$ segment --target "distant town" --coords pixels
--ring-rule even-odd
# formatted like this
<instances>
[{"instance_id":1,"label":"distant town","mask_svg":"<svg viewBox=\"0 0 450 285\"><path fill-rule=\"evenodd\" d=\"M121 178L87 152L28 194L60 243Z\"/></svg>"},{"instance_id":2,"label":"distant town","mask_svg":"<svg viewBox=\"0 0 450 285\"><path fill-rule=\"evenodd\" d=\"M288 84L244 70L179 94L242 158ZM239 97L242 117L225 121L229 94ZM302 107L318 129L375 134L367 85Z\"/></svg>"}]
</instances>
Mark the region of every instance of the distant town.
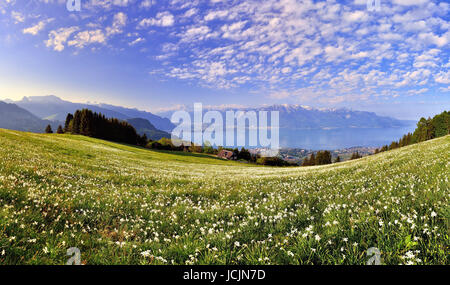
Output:
<instances>
[{"instance_id":1,"label":"distant town","mask_svg":"<svg viewBox=\"0 0 450 285\"><path fill-rule=\"evenodd\" d=\"M286 161L290 163L302 164L305 158L308 158L311 154L315 154L319 151L299 148L282 148L279 153L279 157ZM366 147L358 146L356 147L344 148L330 151L332 156L333 161L339 156L342 161L349 160L353 153L359 153L359 155L364 156L371 155L375 153L376 147ZM264 148L255 148L248 150L253 154L259 154L263 153L268 150Z\"/></svg>"}]
</instances>

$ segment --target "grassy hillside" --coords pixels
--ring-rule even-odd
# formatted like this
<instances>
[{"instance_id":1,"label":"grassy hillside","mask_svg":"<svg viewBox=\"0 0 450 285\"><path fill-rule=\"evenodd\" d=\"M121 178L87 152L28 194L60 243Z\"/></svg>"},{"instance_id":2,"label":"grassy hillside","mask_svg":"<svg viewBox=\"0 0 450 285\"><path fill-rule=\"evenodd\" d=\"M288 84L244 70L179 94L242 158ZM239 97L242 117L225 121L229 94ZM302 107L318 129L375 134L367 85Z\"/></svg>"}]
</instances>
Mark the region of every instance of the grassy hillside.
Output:
<instances>
[{"instance_id":1,"label":"grassy hillside","mask_svg":"<svg viewBox=\"0 0 450 285\"><path fill-rule=\"evenodd\" d=\"M371 247L378 247L384 264L449 264L450 176L450 136L335 165L297 168L270 168L225 161L202 155L157 152L79 136L34 134L0 129L0 264L64 264L67 260L66 249L77 246L81 251L81 260L87 264L366 264L366 250Z\"/></svg>"}]
</instances>

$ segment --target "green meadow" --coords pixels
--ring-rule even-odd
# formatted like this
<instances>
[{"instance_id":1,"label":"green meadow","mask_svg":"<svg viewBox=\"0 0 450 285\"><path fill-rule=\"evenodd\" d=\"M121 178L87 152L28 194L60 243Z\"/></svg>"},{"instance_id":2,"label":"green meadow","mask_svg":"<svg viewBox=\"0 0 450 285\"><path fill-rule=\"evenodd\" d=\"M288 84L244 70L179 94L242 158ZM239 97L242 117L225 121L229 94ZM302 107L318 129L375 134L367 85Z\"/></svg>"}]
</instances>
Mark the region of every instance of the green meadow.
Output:
<instances>
[{"instance_id":1,"label":"green meadow","mask_svg":"<svg viewBox=\"0 0 450 285\"><path fill-rule=\"evenodd\" d=\"M356 160L331 165L308 167L266 167L221 160L209 155L156 151L74 135L40 134L0 130L0 264L65 264L69 258L66 254L68 247L80 248L82 264L334 264L366 264L369 258L366 251L373 246L380 250L382 264L449 264L450 192L450 135Z\"/></svg>"}]
</instances>

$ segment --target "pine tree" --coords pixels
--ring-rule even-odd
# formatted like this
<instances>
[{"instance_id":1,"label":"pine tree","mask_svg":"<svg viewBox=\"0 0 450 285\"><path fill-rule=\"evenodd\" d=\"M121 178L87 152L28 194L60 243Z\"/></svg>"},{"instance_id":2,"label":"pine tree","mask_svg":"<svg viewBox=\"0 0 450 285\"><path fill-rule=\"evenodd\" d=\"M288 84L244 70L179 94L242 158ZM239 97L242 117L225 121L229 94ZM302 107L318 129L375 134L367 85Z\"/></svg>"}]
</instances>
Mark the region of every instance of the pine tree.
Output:
<instances>
[{"instance_id":1,"label":"pine tree","mask_svg":"<svg viewBox=\"0 0 450 285\"><path fill-rule=\"evenodd\" d=\"M48 126L45 128L45 133L49 134L53 133L52 129L50 125L46 125Z\"/></svg>"},{"instance_id":2,"label":"pine tree","mask_svg":"<svg viewBox=\"0 0 450 285\"><path fill-rule=\"evenodd\" d=\"M303 160L302 165L303 166L309 166L310 164L309 158L307 157Z\"/></svg>"},{"instance_id":3,"label":"pine tree","mask_svg":"<svg viewBox=\"0 0 450 285\"><path fill-rule=\"evenodd\" d=\"M64 133L63 129L61 125L59 125L57 130L57 134L63 134Z\"/></svg>"},{"instance_id":4,"label":"pine tree","mask_svg":"<svg viewBox=\"0 0 450 285\"><path fill-rule=\"evenodd\" d=\"M251 160L251 156L250 152L243 147L242 148L241 150L240 150L238 158L241 159L249 161Z\"/></svg>"},{"instance_id":5,"label":"pine tree","mask_svg":"<svg viewBox=\"0 0 450 285\"><path fill-rule=\"evenodd\" d=\"M446 135L449 134L450 126L450 113L446 111L444 111L444 112L438 115L437 115L432 119L432 123L434 127L435 131L435 137L441 137Z\"/></svg>"},{"instance_id":6,"label":"pine tree","mask_svg":"<svg viewBox=\"0 0 450 285\"><path fill-rule=\"evenodd\" d=\"M71 131L71 124L70 124L73 119L73 115L69 113L66 118L64 129L65 134L66 133L70 133Z\"/></svg>"},{"instance_id":7,"label":"pine tree","mask_svg":"<svg viewBox=\"0 0 450 285\"><path fill-rule=\"evenodd\" d=\"M429 140L435 138L435 127L432 122L432 119L429 117L426 122L426 140Z\"/></svg>"},{"instance_id":8,"label":"pine tree","mask_svg":"<svg viewBox=\"0 0 450 285\"><path fill-rule=\"evenodd\" d=\"M320 165L331 164L331 153L328 151L319 151L316 156L315 161L315 165Z\"/></svg>"},{"instance_id":9,"label":"pine tree","mask_svg":"<svg viewBox=\"0 0 450 285\"><path fill-rule=\"evenodd\" d=\"M237 148L236 147L233 151L233 155L235 158L236 159L240 158L239 157L239 149Z\"/></svg>"},{"instance_id":10,"label":"pine tree","mask_svg":"<svg viewBox=\"0 0 450 285\"><path fill-rule=\"evenodd\" d=\"M399 147L399 144L398 143L394 141L394 143L393 141L389 147L389 150L391 150L395 149Z\"/></svg>"},{"instance_id":11,"label":"pine tree","mask_svg":"<svg viewBox=\"0 0 450 285\"><path fill-rule=\"evenodd\" d=\"M314 166L316 163L316 157L314 153L312 153L309 157L305 158L302 164L302 166Z\"/></svg>"},{"instance_id":12,"label":"pine tree","mask_svg":"<svg viewBox=\"0 0 450 285\"><path fill-rule=\"evenodd\" d=\"M309 160L309 164L310 166L314 166L316 162L315 154L313 153L312 153Z\"/></svg>"},{"instance_id":13,"label":"pine tree","mask_svg":"<svg viewBox=\"0 0 450 285\"><path fill-rule=\"evenodd\" d=\"M335 163L337 163L341 162L341 159L339 155L338 155L335 161Z\"/></svg>"},{"instance_id":14,"label":"pine tree","mask_svg":"<svg viewBox=\"0 0 450 285\"><path fill-rule=\"evenodd\" d=\"M87 136L91 136L94 134L92 134L90 125L91 123L91 111L87 110L88 109L84 109L81 111L80 128L80 134Z\"/></svg>"},{"instance_id":15,"label":"pine tree","mask_svg":"<svg viewBox=\"0 0 450 285\"><path fill-rule=\"evenodd\" d=\"M141 145L145 146L148 142L148 139L146 134L144 133L142 137L141 138Z\"/></svg>"},{"instance_id":16,"label":"pine tree","mask_svg":"<svg viewBox=\"0 0 450 285\"><path fill-rule=\"evenodd\" d=\"M81 111L77 110L74 114L73 120L72 123L72 133L75 134L80 134L80 129L81 115Z\"/></svg>"},{"instance_id":17,"label":"pine tree","mask_svg":"<svg viewBox=\"0 0 450 285\"><path fill-rule=\"evenodd\" d=\"M363 157L359 154L358 150L357 152L354 152L351 157L350 160L352 160L361 158Z\"/></svg>"}]
</instances>

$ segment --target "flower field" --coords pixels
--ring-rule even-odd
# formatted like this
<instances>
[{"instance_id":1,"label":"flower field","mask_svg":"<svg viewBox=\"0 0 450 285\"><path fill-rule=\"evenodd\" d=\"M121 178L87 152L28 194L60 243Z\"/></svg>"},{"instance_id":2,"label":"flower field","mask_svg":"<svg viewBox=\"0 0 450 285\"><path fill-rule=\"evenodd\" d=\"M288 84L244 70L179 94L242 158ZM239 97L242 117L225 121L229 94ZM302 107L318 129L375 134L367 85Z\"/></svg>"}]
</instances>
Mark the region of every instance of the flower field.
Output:
<instances>
[{"instance_id":1,"label":"flower field","mask_svg":"<svg viewBox=\"0 0 450 285\"><path fill-rule=\"evenodd\" d=\"M200 154L158 152L79 136L53 134L49 135L0 130L0 264L66 264L66 250L71 247L80 248L82 264L367 264L367 250L373 246L380 250L382 264L450 264L449 232L450 224L450 136L444 137L357 160L326 166L286 168L265 167L226 161Z\"/></svg>"}]
</instances>

